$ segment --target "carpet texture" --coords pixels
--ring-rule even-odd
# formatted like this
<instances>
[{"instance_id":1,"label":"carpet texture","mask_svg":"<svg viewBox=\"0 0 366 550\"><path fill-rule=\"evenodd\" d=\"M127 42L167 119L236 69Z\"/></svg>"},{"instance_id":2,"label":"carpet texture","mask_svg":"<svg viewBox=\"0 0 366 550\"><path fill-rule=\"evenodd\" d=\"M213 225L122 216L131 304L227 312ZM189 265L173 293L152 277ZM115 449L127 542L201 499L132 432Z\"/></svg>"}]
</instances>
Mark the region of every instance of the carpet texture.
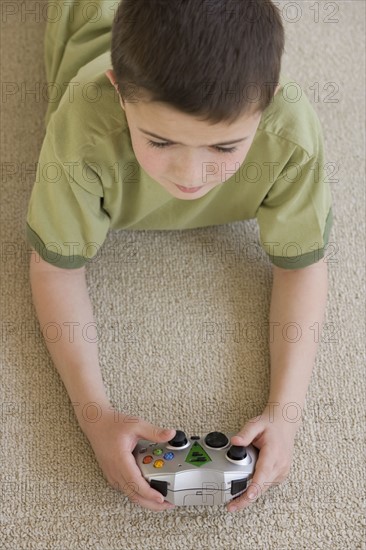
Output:
<instances>
[{"instance_id":1,"label":"carpet texture","mask_svg":"<svg viewBox=\"0 0 366 550\"><path fill-rule=\"evenodd\" d=\"M1 75L2 88L1 119L1 331L1 549L36 550L96 549L100 550L248 548L253 549L360 549L365 547L363 496L365 485L364 450L365 390L365 3L361 1L310 2L278 2L284 19L287 43L282 70L301 86L314 105L323 126L333 199L334 224L327 253L329 268L329 292L325 324L307 397L303 425L297 434L292 469L286 482L268 490L256 504L236 514L229 514L223 506L178 508L158 514L134 505L123 494L109 486L76 419L66 391L48 353L32 303L29 279L27 246L24 240L24 221L44 132L43 126L47 103L43 57L43 38L46 20L41 13L46 1L2 2ZM265 324L268 320L272 279L271 265L264 252L253 263L247 247L259 245L256 221L249 221L194 230L110 233L99 257L87 267L87 281L99 331L101 370L113 406L159 425L181 429L191 434L217 430L237 430L265 404L269 386L269 352Z\"/></svg>"}]
</instances>

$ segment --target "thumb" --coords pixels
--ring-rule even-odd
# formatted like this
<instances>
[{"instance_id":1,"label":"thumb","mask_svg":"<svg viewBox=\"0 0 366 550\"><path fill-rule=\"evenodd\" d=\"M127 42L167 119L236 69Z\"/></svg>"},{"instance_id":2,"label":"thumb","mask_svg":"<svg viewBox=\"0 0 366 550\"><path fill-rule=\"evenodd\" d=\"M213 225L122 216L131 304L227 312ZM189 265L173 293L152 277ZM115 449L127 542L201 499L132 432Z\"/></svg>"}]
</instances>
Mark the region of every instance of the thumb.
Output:
<instances>
[{"instance_id":1,"label":"thumb","mask_svg":"<svg viewBox=\"0 0 366 550\"><path fill-rule=\"evenodd\" d=\"M143 427L141 431L141 435L142 435L144 439L158 443L159 442L163 442L171 440L174 436L176 432L176 429L162 428L152 424L147 423Z\"/></svg>"},{"instance_id":2,"label":"thumb","mask_svg":"<svg viewBox=\"0 0 366 550\"><path fill-rule=\"evenodd\" d=\"M263 429L260 422L254 423L250 421L244 425L238 433L231 438L231 442L233 445L248 446L250 445L257 435L261 433Z\"/></svg>"}]
</instances>

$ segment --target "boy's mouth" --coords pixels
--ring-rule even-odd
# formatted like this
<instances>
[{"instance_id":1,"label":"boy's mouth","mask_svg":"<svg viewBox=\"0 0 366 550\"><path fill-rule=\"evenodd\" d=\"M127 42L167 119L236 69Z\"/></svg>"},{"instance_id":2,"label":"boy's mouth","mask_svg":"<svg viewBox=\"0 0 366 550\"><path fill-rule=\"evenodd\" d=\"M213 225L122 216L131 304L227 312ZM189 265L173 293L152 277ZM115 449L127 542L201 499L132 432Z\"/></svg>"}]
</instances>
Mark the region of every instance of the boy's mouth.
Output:
<instances>
[{"instance_id":1,"label":"boy's mouth","mask_svg":"<svg viewBox=\"0 0 366 550\"><path fill-rule=\"evenodd\" d=\"M194 187L188 188L175 184L178 189L179 189L183 192L188 193L192 193L196 192L204 187L205 186Z\"/></svg>"}]
</instances>

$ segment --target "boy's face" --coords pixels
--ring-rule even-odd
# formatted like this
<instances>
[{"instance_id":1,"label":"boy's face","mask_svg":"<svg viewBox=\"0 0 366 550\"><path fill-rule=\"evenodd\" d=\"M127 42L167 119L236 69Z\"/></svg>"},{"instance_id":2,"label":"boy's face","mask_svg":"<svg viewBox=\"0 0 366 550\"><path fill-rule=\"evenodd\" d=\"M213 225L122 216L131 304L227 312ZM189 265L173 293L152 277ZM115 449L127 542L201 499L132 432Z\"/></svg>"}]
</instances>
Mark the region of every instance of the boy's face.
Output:
<instances>
[{"instance_id":1,"label":"boy's face","mask_svg":"<svg viewBox=\"0 0 366 550\"><path fill-rule=\"evenodd\" d=\"M132 144L136 158L145 172L162 186L174 197L183 200L192 200L202 197L215 187L222 184L235 174L243 163L255 136L261 117L261 113L240 118L230 125L223 123L212 125L180 112L163 103L150 103L142 101L124 103L120 97L120 106L124 109L130 132ZM116 86L113 70L108 70L106 74L112 84ZM173 142L162 148L158 144ZM158 143L155 148L150 142ZM237 143L225 143L239 140Z\"/></svg>"}]
</instances>

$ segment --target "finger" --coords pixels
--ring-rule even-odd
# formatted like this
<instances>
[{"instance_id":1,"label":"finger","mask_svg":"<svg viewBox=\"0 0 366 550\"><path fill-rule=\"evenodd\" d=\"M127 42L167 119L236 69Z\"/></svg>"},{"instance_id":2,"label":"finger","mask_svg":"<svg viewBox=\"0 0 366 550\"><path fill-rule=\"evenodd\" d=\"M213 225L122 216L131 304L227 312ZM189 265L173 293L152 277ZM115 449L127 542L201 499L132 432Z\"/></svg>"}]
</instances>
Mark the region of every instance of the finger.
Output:
<instances>
[{"instance_id":1,"label":"finger","mask_svg":"<svg viewBox=\"0 0 366 550\"><path fill-rule=\"evenodd\" d=\"M248 493L253 495L253 499L258 498L268 488L269 484L273 481L275 472L274 468L275 464L275 461L271 452L267 444L264 444L261 449L259 454L251 484L252 486L250 492L248 488Z\"/></svg>"},{"instance_id":2,"label":"finger","mask_svg":"<svg viewBox=\"0 0 366 550\"><path fill-rule=\"evenodd\" d=\"M124 493L132 503L154 511L162 511L176 508L175 505L163 499L165 498L161 495L159 496L163 498L161 502L157 502L153 500L144 498L137 493L130 485L124 485Z\"/></svg>"},{"instance_id":3,"label":"finger","mask_svg":"<svg viewBox=\"0 0 366 550\"><path fill-rule=\"evenodd\" d=\"M132 503L157 512L162 511L173 509L175 509L176 506L167 501L164 501L164 502L160 504L156 502L149 500L137 495L132 495L134 496L128 497L129 499Z\"/></svg>"},{"instance_id":4,"label":"finger","mask_svg":"<svg viewBox=\"0 0 366 550\"><path fill-rule=\"evenodd\" d=\"M158 443L168 441L173 438L176 432L176 429L162 428L158 427L143 420L140 420L138 425L135 430L135 436L142 438L146 440Z\"/></svg>"},{"instance_id":5,"label":"finger","mask_svg":"<svg viewBox=\"0 0 366 550\"><path fill-rule=\"evenodd\" d=\"M256 423L252 423L248 422L237 434L231 437L231 444L236 445L247 446L251 444L254 439L261 433L263 428L260 424Z\"/></svg>"},{"instance_id":6,"label":"finger","mask_svg":"<svg viewBox=\"0 0 366 550\"><path fill-rule=\"evenodd\" d=\"M254 503L269 487L274 480L274 463L271 454L265 444L260 451L258 460L256 464L254 474L247 490L240 496L230 502L226 508L230 511L234 511L242 509Z\"/></svg>"},{"instance_id":7,"label":"finger","mask_svg":"<svg viewBox=\"0 0 366 550\"><path fill-rule=\"evenodd\" d=\"M151 488L147 481L143 477L139 468L136 463L134 456L130 452L126 452L124 460L124 470L121 472L122 482L121 490L127 494L135 494L147 500L161 503L164 499L163 495L157 491Z\"/></svg>"},{"instance_id":8,"label":"finger","mask_svg":"<svg viewBox=\"0 0 366 550\"><path fill-rule=\"evenodd\" d=\"M175 505L171 503L164 499L163 495L159 493L159 497L161 497L161 501L157 502L153 500L145 498L138 494L134 489L130 490L131 489L130 485L123 487L125 488L124 492L131 502L146 508L156 511L161 511L175 508Z\"/></svg>"}]
</instances>

